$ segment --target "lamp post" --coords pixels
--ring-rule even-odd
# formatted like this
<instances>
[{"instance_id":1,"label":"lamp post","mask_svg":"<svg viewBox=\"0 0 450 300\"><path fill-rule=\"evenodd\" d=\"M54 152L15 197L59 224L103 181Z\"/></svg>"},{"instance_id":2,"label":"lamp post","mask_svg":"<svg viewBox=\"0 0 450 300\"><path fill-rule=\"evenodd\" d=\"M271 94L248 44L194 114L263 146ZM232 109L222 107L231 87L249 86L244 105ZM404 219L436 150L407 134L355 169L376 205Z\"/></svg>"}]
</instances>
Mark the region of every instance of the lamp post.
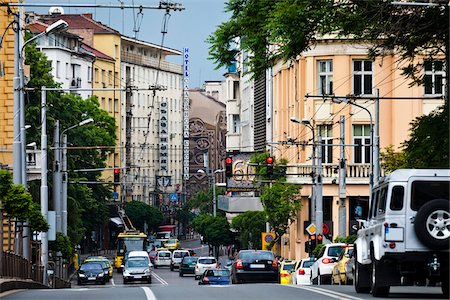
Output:
<instances>
[{"instance_id":1,"label":"lamp post","mask_svg":"<svg viewBox=\"0 0 450 300\"><path fill-rule=\"evenodd\" d=\"M201 169L200 169L196 172L201 173L202 173L208 176L209 181L212 183L213 195L213 216L216 217L217 206L216 195L216 189L215 174L224 172L226 170L222 169L219 169L208 173Z\"/></svg>"},{"instance_id":2,"label":"lamp post","mask_svg":"<svg viewBox=\"0 0 450 300\"><path fill-rule=\"evenodd\" d=\"M310 213L311 223L316 225L317 228L321 230L321 224L319 227L319 224L315 224L317 219L316 216L316 212L317 212L316 208L317 204L316 191L316 174L317 176L316 169L316 151L315 132L314 128L310 120L306 119L304 119L300 120L294 117L290 117L290 121L294 123L301 124L311 129L312 135L312 158L311 156L312 164L312 193L311 200Z\"/></svg>"}]
</instances>

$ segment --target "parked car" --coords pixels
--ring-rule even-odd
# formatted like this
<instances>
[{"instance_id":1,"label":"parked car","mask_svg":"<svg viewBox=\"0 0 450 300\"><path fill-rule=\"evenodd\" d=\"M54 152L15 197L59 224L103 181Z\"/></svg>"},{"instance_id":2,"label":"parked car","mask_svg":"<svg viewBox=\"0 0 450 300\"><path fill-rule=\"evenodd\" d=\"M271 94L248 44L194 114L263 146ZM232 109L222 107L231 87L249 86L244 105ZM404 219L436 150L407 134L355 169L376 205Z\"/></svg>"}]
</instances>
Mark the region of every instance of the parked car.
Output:
<instances>
[{"instance_id":1,"label":"parked car","mask_svg":"<svg viewBox=\"0 0 450 300\"><path fill-rule=\"evenodd\" d=\"M217 261L215 257L199 257L195 267L195 278L196 280L200 278L200 277L204 272L205 270L209 269L213 269L217 268Z\"/></svg>"},{"instance_id":2,"label":"parked car","mask_svg":"<svg viewBox=\"0 0 450 300\"><path fill-rule=\"evenodd\" d=\"M184 256L180 264L179 271L179 276L182 277L186 274L195 274L195 269L198 259L198 257L186 256Z\"/></svg>"},{"instance_id":3,"label":"parked car","mask_svg":"<svg viewBox=\"0 0 450 300\"><path fill-rule=\"evenodd\" d=\"M188 250L174 250L172 254L170 268L171 272L172 270L173 272L174 268L179 268L180 264L182 260L185 256L190 256L190 254Z\"/></svg>"},{"instance_id":4,"label":"parked car","mask_svg":"<svg viewBox=\"0 0 450 300\"><path fill-rule=\"evenodd\" d=\"M175 239L171 238L173 239L169 239L164 243L164 247L168 249L169 250L173 251L174 250L181 249L181 247L180 243L178 239Z\"/></svg>"},{"instance_id":5,"label":"parked car","mask_svg":"<svg viewBox=\"0 0 450 300\"><path fill-rule=\"evenodd\" d=\"M200 278L199 285L229 285L230 283L230 271L226 269L209 269L211 270L206 270Z\"/></svg>"},{"instance_id":6,"label":"parked car","mask_svg":"<svg viewBox=\"0 0 450 300\"><path fill-rule=\"evenodd\" d=\"M314 263L311 267L311 284L330 284L331 282L332 269L336 263L339 256L343 248L348 245L344 243L332 243L328 244L325 244L319 253Z\"/></svg>"},{"instance_id":7,"label":"parked car","mask_svg":"<svg viewBox=\"0 0 450 300\"><path fill-rule=\"evenodd\" d=\"M292 283L291 278L291 271L292 273L295 269L297 265L297 261L291 260L286 260L282 262L281 262L279 270L280 281L280 284L290 284Z\"/></svg>"},{"instance_id":8,"label":"parked car","mask_svg":"<svg viewBox=\"0 0 450 300\"><path fill-rule=\"evenodd\" d=\"M77 273L77 284L80 285L87 283L99 283L103 285L106 283L106 278L104 270L102 264L99 262L84 262L80 267Z\"/></svg>"},{"instance_id":9,"label":"parked car","mask_svg":"<svg viewBox=\"0 0 450 300\"><path fill-rule=\"evenodd\" d=\"M128 258L125 262L122 273L123 277L123 283L125 284L131 281L145 281L151 284L152 280L152 264L150 260L146 251L131 251L128 256Z\"/></svg>"},{"instance_id":10,"label":"parked car","mask_svg":"<svg viewBox=\"0 0 450 300\"><path fill-rule=\"evenodd\" d=\"M278 263L271 251L263 250L241 250L237 254L231 270L231 275L232 283L240 283L247 280L256 281L265 281L278 282L279 278L279 270Z\"/></svg>"},{"instance_id":11,"label":"parked car","mask_svg":"<svg viewBox=\"0 0 450 300\"><path fill-rule=\"evenodd\" d=\"M112 265L109 260L105 257L99 256L90 256L83 261L85 262L96 262L102 265L102 267L104 271L105 276L105 280L108 281L112 278L113 274L113 269Z\"/></svg>"},{"instance_id":12,"label":"parked car","mask_svg":"<svg viewBox=\"0 0 450 300\"><path fill-rule=\"evenodd\" d=\"M344 248L343 249L341 253L337 259L337 263L335 265L332 270L332 284L345 284L346 282L346 273L345 268L347 263L350 258L350 256L353 252L353 245L349 245Z\"/></svg>"},{"instance_id":13,"label":"parked car","mask_svg":"<svg viewBox=\"0 0 450 300\"><path fill-rule=\"evenodd\" d=\"M314 259L312 258L306 258L300 260L297 269L293 272L291 274L291 278L292 284L297 285L310 285L311 283L310 276L311 278L311 267L314 263Z\"/></svg>"},{"instance_id":14,"label":"parked car","mask_svg":"<svg viewBox=\"0 0 450 300\"><path fill-rule=\"evenodd\" d=\"M155 269L159 267L165 266L170 267L171 263L171 255L172 253L168 250L159 250L161 251L157 251L157 254L154 261L154 267Z\"/></svg>"},{"instance_id":15,"label":"parked car","mask_svg":"<svg viewBox=\"0 0 450 300\"><path fill-rule=\"evenodd\" d=\"M354 251L351 252L350 257L346 264L345 269L345 276L346 280L345 284L353 284L354 280L354 274L355 262Z\"/></svg>"}]
</instances>

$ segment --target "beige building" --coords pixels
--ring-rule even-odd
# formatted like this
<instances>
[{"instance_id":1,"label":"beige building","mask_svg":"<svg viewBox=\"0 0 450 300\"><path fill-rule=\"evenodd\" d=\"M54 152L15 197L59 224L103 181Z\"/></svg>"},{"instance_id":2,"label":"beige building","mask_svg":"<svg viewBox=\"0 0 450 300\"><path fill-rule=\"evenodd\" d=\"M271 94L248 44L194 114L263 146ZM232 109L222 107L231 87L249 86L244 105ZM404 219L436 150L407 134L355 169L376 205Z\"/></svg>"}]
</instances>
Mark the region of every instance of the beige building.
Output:
<instances>
[{"instance_id":1,"label":"beige building","mask_svg":"<svg viewBox=\"0 0 450 300\"><path fill-rule=\"evenodd\" d=\"M398 56L389 56L372 61L367 58L367 45L324 39L308 52L302 54L297 60L284 64L275 65L273 72L273 141L285 143L272 147L274 156L288 159L288 181L302 185L301 193L303 205L298 214L298 220L291 225L288 233L281 238L281 255L287 259L297 259L309 256L305 251L305 243L309 237L304 230L310 221L310 201L312 193L312 128L317 146L319 135L322 141L321 151L323 188L323 209L324 233L334 240L338 235L345 236L356 232L356 218L364 217L368 210L370 163L373 150L370 139L370 119L376 121L375 96L379 90L379 146L381 150L392 144L397 148L407 139L411 120L428 113L443 103L444 83L444 69L441 61L426 62L424 72L428 80L426 85L410 87L409 82L402 76ZM346 168L345 202L341 204L339 196L339 166L342 144ZM337 100L349 99L348 95L357 96L349 100L355 104L335 104L329 94L339 98ZM289 121L292 117L311 122L309 126ZM344 143L340 142L341 134L340 120L343 120Z\"/></svg>"}]
</instances>

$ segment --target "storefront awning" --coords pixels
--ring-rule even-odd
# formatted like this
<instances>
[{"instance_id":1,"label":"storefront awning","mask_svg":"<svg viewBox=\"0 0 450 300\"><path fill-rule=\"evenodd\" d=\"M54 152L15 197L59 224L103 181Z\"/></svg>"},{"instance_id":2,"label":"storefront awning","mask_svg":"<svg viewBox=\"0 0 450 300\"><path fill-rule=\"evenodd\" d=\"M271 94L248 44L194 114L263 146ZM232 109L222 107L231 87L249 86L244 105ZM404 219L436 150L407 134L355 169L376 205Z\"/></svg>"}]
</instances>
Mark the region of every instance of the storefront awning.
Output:
<instances>
[{"instance_id":1,"label":"storefront awning","mask_svg":"<svg viewBox=\"0 0 450 300\"><path fill-rule=\"evenodd\" d=\"M124 225L123 224L120 218L121 217L112 217L114 218L110 218L110 221L114 223L118 226L120 227Z\"/></svg>"},{"instance_id":2,"label":"storefront awning","mask_svg":"<svg viewBox=\"0 0 450 300\"><path fill-rule=\"evenodd\" d=\"M162 225L158 227L158 231L162 232L163 231L171 231L175 229L176 227L176 225Z\"/></svg>"}]
</instances>

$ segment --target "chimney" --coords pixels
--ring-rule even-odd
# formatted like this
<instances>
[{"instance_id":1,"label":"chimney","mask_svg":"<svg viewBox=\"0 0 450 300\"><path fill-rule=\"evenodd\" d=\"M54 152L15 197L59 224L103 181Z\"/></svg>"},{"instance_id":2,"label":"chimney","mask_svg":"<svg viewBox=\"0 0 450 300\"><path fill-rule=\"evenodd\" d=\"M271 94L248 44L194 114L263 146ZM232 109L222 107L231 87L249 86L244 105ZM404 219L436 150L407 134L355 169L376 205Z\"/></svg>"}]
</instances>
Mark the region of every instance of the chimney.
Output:
<instances>
[{"instance_id":1,"label":"chimney","mask_svg":"<svg viewBox=\"0 0 450 300\"><path fill-rule=\"evenodd\" d=\"M81 15L87 18L92 19L93 15L92 13L84 13Z\"/></svg>"}]
</instances>

